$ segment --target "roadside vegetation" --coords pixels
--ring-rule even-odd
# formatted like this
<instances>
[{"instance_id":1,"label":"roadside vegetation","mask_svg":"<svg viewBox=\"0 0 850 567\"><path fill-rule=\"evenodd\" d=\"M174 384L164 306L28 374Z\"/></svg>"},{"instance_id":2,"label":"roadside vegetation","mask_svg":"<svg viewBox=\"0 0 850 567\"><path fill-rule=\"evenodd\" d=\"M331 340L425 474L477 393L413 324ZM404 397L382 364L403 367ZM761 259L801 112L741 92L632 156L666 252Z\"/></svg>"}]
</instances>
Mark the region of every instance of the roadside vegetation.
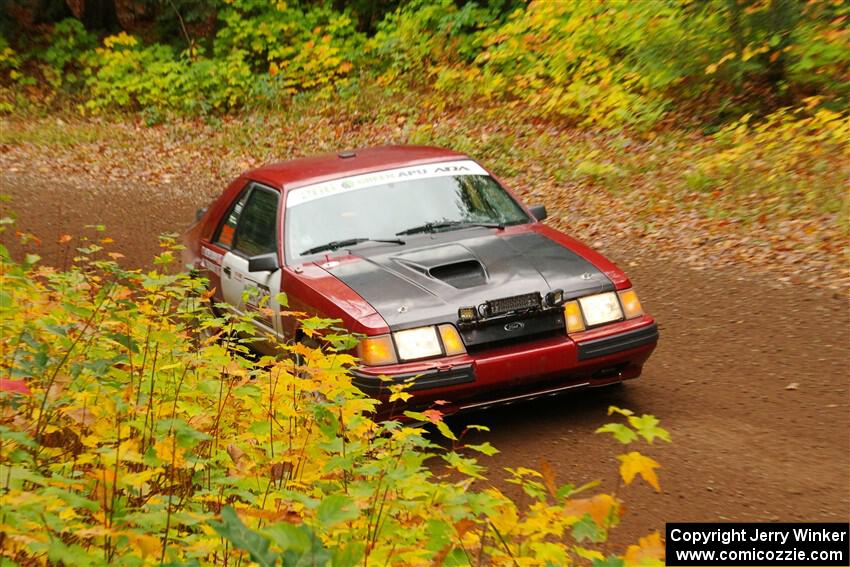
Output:
<instances>
[{"instance_id":1,"label":"roadside vegetation","mask_svg":"<svg viewBox=\"0 0 850 567\"><path fill-rule=\"evenodd\" d=\"M250 321L211 317L205 283L174 269L175 243L167 237L151 271L122 270L109 239L94 226L90 237L61 239L79 253L66 271L43 266L33 254L18 263L0 246L0 432L0 559L4 564L119 565L237 565L250 559L260 565L447 564L531 564L662 565L660 535L651 530L633 546L615 551L604 542L622 514L626 487L639 477L659 491L658 462L638 450L638 445L671 438L654 417L611 408L619 419L598 429L621 443L618 488L612 493L599 492L598 483L566 484L548 462L538 471L521 467L508 470L507 482L523 488L523 503L513 501L487 482L487 469L479 460L499 451L488 443L470 444L446 425L438 406L419 413L407 411L392 420L377 422L370 417L377 402L361 393L350 381L352 340L327 320L303 319L302 325L324 348L285 344L279 357L245 357L251 338L232 338L252 330ZM402 386L393 386L392 402L399 403L411 397Z\"/></svg>"}]
</instances>

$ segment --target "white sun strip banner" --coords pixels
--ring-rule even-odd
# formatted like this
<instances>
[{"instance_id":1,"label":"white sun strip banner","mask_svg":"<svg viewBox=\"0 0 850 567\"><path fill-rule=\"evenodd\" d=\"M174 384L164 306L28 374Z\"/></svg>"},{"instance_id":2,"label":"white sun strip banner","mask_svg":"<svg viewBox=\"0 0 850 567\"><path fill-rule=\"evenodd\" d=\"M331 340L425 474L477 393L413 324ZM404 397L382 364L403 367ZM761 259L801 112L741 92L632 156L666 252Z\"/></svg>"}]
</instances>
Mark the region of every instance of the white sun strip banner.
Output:
<instances>
[{"instance_id":1,"label":"white sun strip banner","mask_svg":"<svg viewBox=\"0 0 850 567\"><path fill-rule=\"evenodd\" d=\"M354 176L347 177L294 189L289 192L286 207L291 208L315 200L343 193L394 182L450 176L477 175L490 175L479 164L470 160L456 160L401 168L391 169Z\"/></svg>"}]
</instances>

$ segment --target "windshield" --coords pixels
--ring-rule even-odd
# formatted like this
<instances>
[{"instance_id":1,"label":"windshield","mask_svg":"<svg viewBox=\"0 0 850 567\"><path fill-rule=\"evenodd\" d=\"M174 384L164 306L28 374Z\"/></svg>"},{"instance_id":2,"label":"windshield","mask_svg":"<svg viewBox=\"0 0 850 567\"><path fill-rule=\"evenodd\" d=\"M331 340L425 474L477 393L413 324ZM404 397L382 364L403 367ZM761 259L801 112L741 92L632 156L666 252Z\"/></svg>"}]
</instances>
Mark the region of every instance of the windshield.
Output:
<instances>
[{"instance_id":1,"label":"windshield","mask_svg":"<svg viewBox=\"0 0 850 567\"><path fill-rule=\"evenodd\" d=\"M469 160L403 168L352 177L291 190L288 197L285 222L287 262L295 262L321 248L336 249L336 245L326 246L330 243L358 244L378 240L398 241L399 235L462 229L474 226L502 226L529 222L530 218L502 187L476 163Z\"/></svg>"}]
</instances>

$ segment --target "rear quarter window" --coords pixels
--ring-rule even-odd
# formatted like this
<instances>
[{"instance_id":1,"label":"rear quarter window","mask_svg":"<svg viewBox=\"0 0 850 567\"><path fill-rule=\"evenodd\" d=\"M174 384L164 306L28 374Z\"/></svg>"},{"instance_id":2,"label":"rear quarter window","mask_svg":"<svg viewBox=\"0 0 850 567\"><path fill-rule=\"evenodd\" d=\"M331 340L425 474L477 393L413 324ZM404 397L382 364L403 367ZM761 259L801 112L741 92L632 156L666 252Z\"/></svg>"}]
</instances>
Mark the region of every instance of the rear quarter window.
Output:
<instances>
[{"instance_id":1,"label":"rear quarter window","mask_svg":"<svg viewBox=\"0 0 850 567\"><path fill-rule=\"evenodd\" d=\"M243 209L251 191L250 186L243 190L239 197L235 201L219 226L212 241L228 249L233 246L237 224Z\"/></svg>"}]
</instances>

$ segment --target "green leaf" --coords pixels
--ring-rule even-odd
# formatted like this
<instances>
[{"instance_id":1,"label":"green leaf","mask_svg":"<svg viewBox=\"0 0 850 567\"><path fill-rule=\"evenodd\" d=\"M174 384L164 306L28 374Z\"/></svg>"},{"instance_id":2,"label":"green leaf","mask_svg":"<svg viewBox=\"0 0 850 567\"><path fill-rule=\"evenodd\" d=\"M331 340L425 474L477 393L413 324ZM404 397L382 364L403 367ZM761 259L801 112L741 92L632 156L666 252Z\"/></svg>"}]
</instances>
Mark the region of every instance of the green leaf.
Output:
<instances>
[{"instance_id":1,"label":"green leaf","mask_svg":"<svg viewBox=\"0 0 850 567\"><path fill-rule=\"evenodd\" d=\"M597 525L589 514L585 514L583 518L572 526L572 534L576 541L581 542L587 540L595 542L600 542L606 539L605 531Z\"/></svg>"},{"instance_id":2,"label":"green leaf","mask_svg":"<svg viewBox=\"0 0 850 567\"><path fill-rule=\"evenodd\" d=\"M595 559L592 562L592 567L625 567L625 562L621 558L614 556L609 556L603 560Z\"/></svg>"},{"instance_id":3,"label":"green leaf","mask_svg":"<svg viewBox=\"0 0 850 567\"><path fill-rule=\"evenodd\" d=\"M465 446L468 448L477 451L484 454L488 456L492 456L500 452L499 450L492 446L489 442L487 442L480 444L469 444Z\"/></svg>"},{"instance_id":4,"label":"green leaf","mask_svg":"<svg viewBox=\"0 0 850 567\"><path fill-rule=\"evenodd\" d=\"M457 441L457 438L445 422L441 421L437 421L435 425L436 425L441 434L445 437L452 440Z\"/></svg>"},{"instance_id":5,"label":"green leaf","mask_svg":"<svg viewBox=\"0 0 850 567\"><path fill-rule=\"evenodd\" d=\"M443 455L442 457L449 465L462 474L475 478L483 480L485 477L481 474L485 470L473 459L464 457L453 451Z\"/></svg>"},{"instance_id":6,"label":"green leaf","mask_svg":"<svg viewBox=\"0 0 850 567\"><path fill-rule=\"evenodd\" d=\"M232 543L235 547L248 553L252 559L262 567L273 567L277 561L278 555L269 550L270 542L263 536L245 526L231 507L227 506L221 509L221 522L211 521L209 523L217 533Z\"/></svg>"},{"instance_id":7,"label":"green leaf","mask_svg":"<svg viewBox=\"0 0 850 567\"><path fill-rule=\"evenodd\" d=\"M316 514L320 525L327 529L341 522L352 520L358 517L359 513L358 509L350 498L343 494L331 494L323 499L318 508Z\"/></svg>"},{"instance_id":8,"label":"green leaf","mask_svg":"<svg viewBox=\"0 0 850 567\"><path fill-rule=\"evenodd\" d=\"M284 567L293 566L316 566L327 565L332 558L331 552L322 544L322 540L306 524L296 525L284 523L278 523L263 531L275 544L283 549L283 563ZM358 560L346 561L342 558L340 563L333 564L350 565L360 563L359 559L362 555L355 546L348 546L347 550L353 555L358 557ZM344 555L338 549L336 554Z\"/></svg>"},{"instance_id":9,"label":"green leaf","mask_svg":"<svg viewBox=\"0 0 850 567\"><path fill-rule=\"evenodd\" d=\"M628 418L630 425L643 437L644 437L651 445L656 437L668 442L672 441L668 431L658 426L659 420L653 415L645 414L640 417L632 416Z\"/></svg>"},{"instance_id":10,"label":"green leaf","mask_svg":"<svg viewBox=\"0 0 850 567\"><path fill-rule=\"evenodd\" d=\"M415 421L424 423L429 421L428 416L421 412L409 411L403 411L403 415Z\"/></svg>"},{"instance_id":11,"label":"green leaf","mask_svg":"<svg viewBox=\"0 0 850 567\"><path fill-rule=\"evenodd\" d=\"M285 307L289 307L288 298L286 293L281 292L276 294L274 298L275 302L280 306Z\"/></svg>"},{"instance_id":12,"label":"green leaf","mask_svg":"<svg viewBox=\"0 0 850 567\"><path fill-rule=\"evenodd\" d=\"M131 336L119 333L108 333L107 336L121 345L134 353L140 353L138 345L135 341Z\"/></svg>"},{"instance_id":13,"label":"green leaf","mask_svg":"<svg viewBox=\"0 0 850 567\"><path fill-rule=\"evenodd\" d=\"M603 433L607 432L612 434L621 444L629 444L637 439L637 434L631 429L624 424L614 423L608 423L596 430L596 433Z\"/></svg>"},{"instance_id":14,"label":"green leaf","mask_svg":"<svg viewBox=\"0 0 850 567\"><path fill-rule=\"evenodd\" d=\"M299 554L307 553L311 546L311 540L315 537L309 527L305 525L296 525L280 522L269 527L264 532L274 543L284 551L289 551Z\"/></svg>"}]
</instances>

